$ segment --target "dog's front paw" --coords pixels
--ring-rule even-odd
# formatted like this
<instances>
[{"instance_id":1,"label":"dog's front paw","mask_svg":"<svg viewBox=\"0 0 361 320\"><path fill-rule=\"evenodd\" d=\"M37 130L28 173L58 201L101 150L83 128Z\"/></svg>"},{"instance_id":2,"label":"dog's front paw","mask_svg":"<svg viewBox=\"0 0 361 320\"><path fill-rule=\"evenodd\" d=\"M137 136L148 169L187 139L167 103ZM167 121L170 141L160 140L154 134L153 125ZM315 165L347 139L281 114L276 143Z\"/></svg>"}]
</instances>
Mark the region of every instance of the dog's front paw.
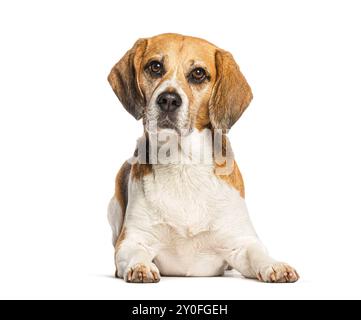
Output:
<instances>
[{"instance_id":1,"label":"dog's front paw","mask_svg":"<svg viewBox=\"0 0 361 320\"><path fill-rule=\"evenodd\" d=\"M279 262L280 263L275 263L261 267L258 273L257 272L257 276L260 281L267 282L279 283L296 282L299 278L299 276L296 270L290 266L288 264Z\"/></svg>"},{"instance_id":2,"label":"dog's front paw","mask_svg":"<svg viewBox=\"0 0 361 320\"><path fill-rule=\"evenodd\" d=\"M127 269L124 275L124 279L126 282L137 283L156 283L160 281L160 274L158 268L153 263L149 264L141 263L137 263Z\"/></svg>"}]
</instances>

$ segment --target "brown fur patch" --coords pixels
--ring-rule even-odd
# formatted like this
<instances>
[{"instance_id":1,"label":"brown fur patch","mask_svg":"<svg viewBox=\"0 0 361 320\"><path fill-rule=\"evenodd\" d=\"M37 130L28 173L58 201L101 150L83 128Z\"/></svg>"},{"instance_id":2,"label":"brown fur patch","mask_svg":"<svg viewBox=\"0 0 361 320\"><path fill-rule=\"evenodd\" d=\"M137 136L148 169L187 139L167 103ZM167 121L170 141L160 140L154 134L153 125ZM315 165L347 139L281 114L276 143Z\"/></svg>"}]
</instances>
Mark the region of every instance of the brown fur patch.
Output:
<instances>
[{"instance_id":1,"label":"brown fur patch","mask_svg":"<svg viewBox=\"0 0 361 320\"><path fill-rule=\"evenodd\" d=\"M211 128L210 120L209 115L208 100L207 103L201 105L197 113L195 120L195 128L201 131L206 128Z\"/></svg>"},{"instance_id":2,"label":"brown fur patch","mask_svg":"<svg viewBox=\"0 0 361 320\"><path fill-rule=\"evenodd\" d=\"M143 93L139 85L140 64L141 64L143 55L146 49L147 43L147 39L139 39L134 45L120 60L112 69L108 77L108 80L114 92L125 108L125 109L137 119L140 119L143 115L145 104Z\"/></svg>"},{"instance_id":3,"label":"brown fur patch","mask_svg":"<svg viewBox=\"0 0 361 320\"><path fill-rule=\"evenodd\" d=\"M131 165L127 162L125 162L122 166L118 173L116 177L115 188L115 196L119 203L121 207L123 215L124 215L126 210L128 198L128 184L130 171L131 169Z\"/></svg>"},{"instance_id":4,"label":"brown fur patch","mask_svg":"<svg viewBox=\"0 0 361 320\"><path fill-rule=\"evenodd\" d=\"M210 112L210 118L213 128L220 129L230 129L232 126L239 118L248 106L252 99L252 92L250 87L240 70L232 55L224 50L218 49L215 55L215 61L217 72L217 78L209 104Z\"/></svg>"},{"instance_id":5,"label":"brown fur patch","mask_svg":"<svg viewBox=\"0 0 361 320\"><path fill-rule=\"evenodd\" d=\"M137 163L133 165L132 164L131 176L133 180L139 180L152 172L152 165L150 164L141 164Z\"/></svg>"},{"instance_id":6,"label":"brown fur patch","mask_svg":"<svg viewBox=\"0 0 361 320\"><path fill-rule=\"evenodd\" d=\"M228 175L218 175L216 174L219 178L223 180L238 191L239 191L242 198L245 198L245 193L244 182L236 161L233 160L232 167L232 172ZM216 163L216 168L219 168L224 166L225 165L220 165Z\"/></svg>"},{"instance_id":7,"label":"brown fur patch","mask_svg":"<svg viewBox=\"0 0 361 320\"><path fill-rule=\"evenodd\" d=\"M223 180L240 192L241 197L244 198L245 196L245 191L244 182L236 161L235 162L234 157L228 137L224 134L222 134L222 159L218 159L225 161L222 163L217 162L216 155L214 154L215 160L214 158L215 166L215 172L216 176ZM228 165L226 161L227 156L228 157L227 162L231 161L232 168L230 173L224 175L217 173L223 171L217 169L224 169ZM229 148L228 153L227 152L227 147Z\"/></svg>"}]
</instances>

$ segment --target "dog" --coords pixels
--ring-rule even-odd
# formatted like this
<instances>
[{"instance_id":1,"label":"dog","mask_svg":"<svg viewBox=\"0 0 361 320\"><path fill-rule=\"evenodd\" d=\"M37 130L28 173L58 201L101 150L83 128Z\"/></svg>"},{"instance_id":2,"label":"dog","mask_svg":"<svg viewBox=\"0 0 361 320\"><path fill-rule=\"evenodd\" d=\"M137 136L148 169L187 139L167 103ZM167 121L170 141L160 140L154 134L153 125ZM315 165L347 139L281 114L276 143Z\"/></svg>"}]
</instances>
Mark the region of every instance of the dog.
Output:
<instances>
[{"instance_id":1,"label":"dog","mask_svg":"<svg viewBox=\"0 0 361 320\"><path fill-rule=\"evenodd\" d=\"M296 282L300 277L293 267L270 257L257 235L250 220L245 202L244 183L229 144L227 133L249 105L253 97L250 87L231 54L202 39L176 34L164 34L145 39L139 39L112 69L108 78L111 87L126 110L137 120L142 119L145 134L138 140L134 156L123 164L116 177L115 193L108 207L108 219L112 228L115 253L116 276L132 283L157 283L161 276L221 276L229 267L237 270L245 277L267 282ZM158 159L159 154L163 154L163 159Z\"/></svg>"}]
</instances>

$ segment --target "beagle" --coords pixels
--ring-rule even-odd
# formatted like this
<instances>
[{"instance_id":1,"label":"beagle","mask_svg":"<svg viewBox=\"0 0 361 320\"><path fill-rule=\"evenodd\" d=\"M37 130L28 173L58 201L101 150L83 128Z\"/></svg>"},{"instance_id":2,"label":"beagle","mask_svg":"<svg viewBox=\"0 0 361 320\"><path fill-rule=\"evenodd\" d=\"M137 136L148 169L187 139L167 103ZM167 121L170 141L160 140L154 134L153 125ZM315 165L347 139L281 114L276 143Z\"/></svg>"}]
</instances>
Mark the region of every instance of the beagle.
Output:
<instances>
[{"instance_id":1,"label":"beagle","mask_svg":"<svg viewBox=\"0 0 361 320\"><path fill-rule=\"evenodd\" d=\"M296 282L299 278L295 268L271 258L258 238L250 220L244 198L244 185L241 174L234 159L227 137L227 132L243 113L252 99L251 89L231 54L202 39L174 34L164 34L150 38L138 40L112 69L108 78L110 85L126 110L137 119L142 119L145 134L138 140L134 156L123 164L116 178L114 195L108 207L108 219L112 228L115 253L116 276L128 282L141 283L154 283L159 281L161 276L221 276L227 268L234 268L247 278L255 278L265 282Z\"/></svg>"}]
</instances>

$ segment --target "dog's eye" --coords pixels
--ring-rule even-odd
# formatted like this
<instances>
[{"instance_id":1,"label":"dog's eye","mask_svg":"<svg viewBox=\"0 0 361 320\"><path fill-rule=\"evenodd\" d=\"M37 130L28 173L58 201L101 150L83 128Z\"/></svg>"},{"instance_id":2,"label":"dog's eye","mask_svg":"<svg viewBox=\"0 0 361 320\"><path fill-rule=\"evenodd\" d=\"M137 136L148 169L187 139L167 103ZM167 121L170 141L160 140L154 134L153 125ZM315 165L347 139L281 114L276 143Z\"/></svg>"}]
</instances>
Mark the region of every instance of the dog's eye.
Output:
<instances>
[{"instance_id":1,"label":"dog's eye","mask_svg":"<svg viewBox=\"0 0 361 320\"><path fill-rule=\"evenodd\" d=\"M190 73L189 77L189 81L198 84L203 82L207 77L206 71L202 68L196 68Z\"/></svg>"},{"instance_id":2,"label":"dog's eye","mask_svg":"<svg viewBox=\"0 0 361 320\"><path fill-rule=\"evenodd\" d=\"M148 66L149 72L150 72L152 76L156 77L160 77L162 76L164 72L164 68L162 63L158 61L151 61Z\"/></svg>"}]
</instances>

